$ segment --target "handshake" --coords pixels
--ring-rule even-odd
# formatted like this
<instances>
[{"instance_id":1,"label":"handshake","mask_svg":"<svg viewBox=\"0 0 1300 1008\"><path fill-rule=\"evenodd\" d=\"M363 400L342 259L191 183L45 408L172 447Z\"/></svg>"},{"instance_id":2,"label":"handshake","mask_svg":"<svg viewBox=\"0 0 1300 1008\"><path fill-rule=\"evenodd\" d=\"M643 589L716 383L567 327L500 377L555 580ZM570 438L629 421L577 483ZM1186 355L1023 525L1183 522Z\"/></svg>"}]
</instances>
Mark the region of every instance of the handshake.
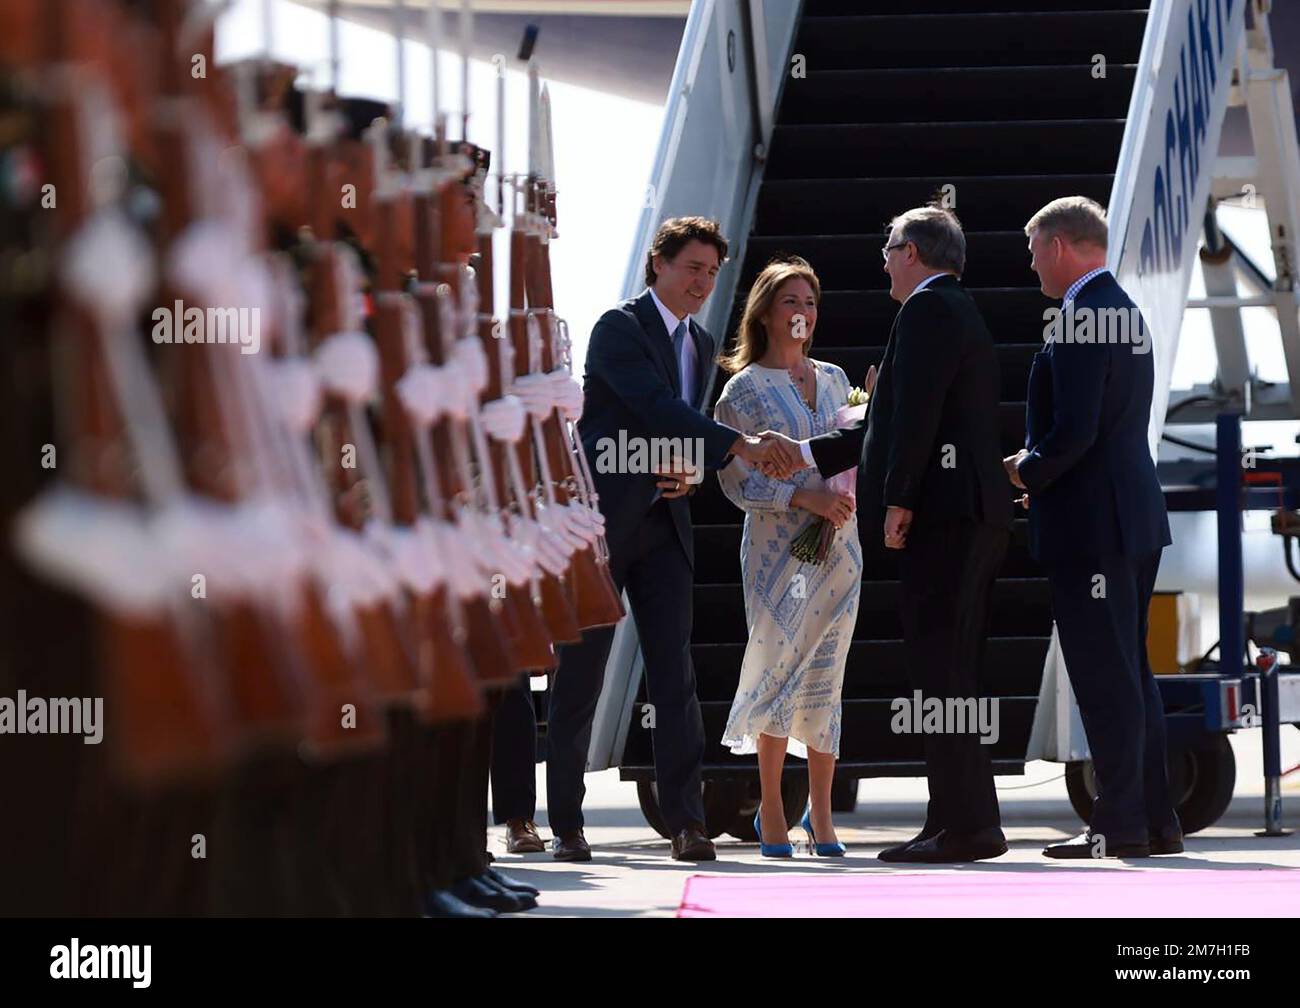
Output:
<instances>
[{"instance_id":1,"label":"handshake","mask_svg":"<svg viewBox=\"0 0 1300 1008\"><path fill-rule=\"evenodd\" d=\"M769 478L784 480L790 478L796 471L807 467L798 442L781 433L769 430L754 436L742 436L732 445L731 452L749 464L758 468Z\"/></svg>"}]
</instances>

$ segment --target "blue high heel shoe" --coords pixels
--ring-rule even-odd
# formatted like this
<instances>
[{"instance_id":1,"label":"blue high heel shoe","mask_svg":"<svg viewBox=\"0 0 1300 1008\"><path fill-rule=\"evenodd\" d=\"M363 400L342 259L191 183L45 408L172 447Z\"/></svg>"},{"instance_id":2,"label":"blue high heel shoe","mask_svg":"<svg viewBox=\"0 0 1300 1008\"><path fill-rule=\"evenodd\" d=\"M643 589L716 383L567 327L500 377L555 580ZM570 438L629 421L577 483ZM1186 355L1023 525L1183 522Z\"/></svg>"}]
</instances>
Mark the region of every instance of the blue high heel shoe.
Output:
<instances>
[{"instance_id":1,"label":"blue high heel shoe","mask_svg":"<svg viewBox=\"0 0 1300 1008\"><path fill-rule=\"evenodd\" d=\"M793 845L789 843L777 844L768 844L763 842L760 820L760 813L756 812L754 822L755 831L759 838L760 852L763 857L780 858L792 858L794 853Z\"/></svg>"},{"instance_id":2,"label":"blue high heel shoe","mask_svg":"<svg viewBox=\"0 0 1300 1008\"><path fill-rule=\"evenodd\" d=\"M828 843L816 843L810 816L810 805L806 810L800 824L801 828L807 833L809 847L814 855L822 857L842 857L846 855L846 847L842 842Z\"/></svg>"}]
</instances>

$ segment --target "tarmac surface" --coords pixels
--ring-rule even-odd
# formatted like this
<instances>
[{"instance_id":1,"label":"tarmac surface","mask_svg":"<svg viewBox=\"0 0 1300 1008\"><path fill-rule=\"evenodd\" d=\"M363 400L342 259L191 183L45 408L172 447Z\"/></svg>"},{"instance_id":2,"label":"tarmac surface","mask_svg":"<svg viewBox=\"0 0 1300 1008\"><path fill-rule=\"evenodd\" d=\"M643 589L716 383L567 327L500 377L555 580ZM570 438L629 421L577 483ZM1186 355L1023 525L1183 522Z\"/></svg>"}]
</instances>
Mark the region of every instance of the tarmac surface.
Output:
<instances>
[{"instance_id":1,"label":"tarmac surface","mask_svg":"<svg viewBox=\"0 0 1300 1008\"><path fill-rule=\"evenodd\" d=\"M635 783L619 781L617 769L587 774L586 835L594 853L591 863L556 863L549 854L506 855L503 826L490 827L489 848L496 858L495 867L542 890L539 907L518 917L618 917L675 916L686 880L691 874L824 872L841 873L915 871L996 871L1039 872L1084 866L1103 871L1178 870L1182 868L1300 868L1300 831L1284 838L1257 838L1254 833L1263 827L1261 732L1253 730L1236 733L1232 740L1237 763L1237 783L1232 805L1217 824L1187 838L1184 855L1125 861L1054 861L1041 856L1043 846L1075 835L1083 828L1068 802L1061 764L1030 762L1023 777L998 777L997 784L1009 852L996 860L961 866L898 866L880 862L875 855L883 847L914 835L923 820L927 793L924 778L887 778L860 780L856 812L835 814L837 837L849 847L845 859L812 858L801 830L790 831L796 854L793 862L761 858L756 844L741 842L725 834L716 839L718 861L700 864L674 861L667 842L645 822L637 802ZM1300 771L1283 778L1283 826L1300 830ZM1282 769L1300 765L1300 730L1282 726ZM537 765L538 831L550 843L545 808L545 766ZM1205 915L1216 916L1215 907L1206 905Z\"/></svg>"}]
</instances>

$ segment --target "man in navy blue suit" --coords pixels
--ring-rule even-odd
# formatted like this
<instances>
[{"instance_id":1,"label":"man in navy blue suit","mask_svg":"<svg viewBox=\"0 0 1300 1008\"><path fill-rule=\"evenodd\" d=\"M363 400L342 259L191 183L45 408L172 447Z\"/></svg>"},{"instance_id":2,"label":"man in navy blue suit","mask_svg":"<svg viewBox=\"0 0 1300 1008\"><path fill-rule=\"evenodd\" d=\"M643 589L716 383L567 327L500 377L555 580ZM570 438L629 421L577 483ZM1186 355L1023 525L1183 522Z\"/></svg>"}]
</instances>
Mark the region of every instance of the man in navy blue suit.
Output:
<instances>
[{"instance_id":1,"label":"man in navy blue suit","mask_svg":"<svg viewBox=\"0 0 1300 1008\"><path fill-rule=\"evenodd\" d=\"M1154 378L1150 337L1135 305L1106 268L1107 224L1104 209L1093 200L1075 196L1057 199L1036 213L1025 226L1034 269L1047 296L1064 300L1048 328L1046 348L1035 356L1028 384L1026 448L1004 460L1010 480L1028 493L1030 550L1047 570L1058 636L1093 758L1099 788L1088 830L1071 841L1046 847L1044 854L1054 858L1132 857L1182 852L1182 833L1169 791L1163 704L1146 656L1148 610L1163 547L1172 542L1164 502L1147 439Z\"/></svg>"},{"instance_id":2,"label":"man in navy blue suit","mask_svg":"<svg viewBox=\"0 0 1300 1008\"><path fill-rule=\"evenodd\" d=\"M721 468L736 456L756 465L770 457L771 445L711 420L702 413L716 369L719 342L693 318L710 295L728 248L715 222L697 216L664 220L647 252L645 292L604 313L593 329L586 358L583 413L577 427L592 469L610 555L610 570L618 590L626 590L644 656L647 696L654 709L652 741L659 806L672 838L672 857L681 860L713 860L717 854L705 830L701 785L705 738L690 652L693 611L693 534L687 495L695 485L684 472L642 472L640 466L607 465L617 446L674 438L698 448L689 452L695 471ZM592 856L583 832L584 771L592 724L614 631L611 627L586 631L581 642L561 647L550 703L547 733L547 808L556 860L589 861Z\"/></svg>"}]
</instances>

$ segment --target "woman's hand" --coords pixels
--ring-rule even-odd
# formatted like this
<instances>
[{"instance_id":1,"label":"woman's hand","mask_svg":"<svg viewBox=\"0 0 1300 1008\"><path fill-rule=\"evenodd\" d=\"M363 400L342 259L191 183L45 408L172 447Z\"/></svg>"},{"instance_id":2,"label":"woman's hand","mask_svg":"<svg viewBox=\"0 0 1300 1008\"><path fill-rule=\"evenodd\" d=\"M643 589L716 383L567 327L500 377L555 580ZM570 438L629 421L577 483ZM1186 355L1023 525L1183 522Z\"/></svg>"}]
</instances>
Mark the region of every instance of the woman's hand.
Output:
<instances>
[{"instance_id":1,"label":"woman's hand","mask_svg":"<svg viewBox=\"0 0 1300 1008\"><path fill-rule=\"evenodd\" d=\"M842 528L853 515L855 507L855 499L847 494L841 494L826 490L800 490L795 491L791 498L791 504L809 511L829 520L837 529Z\"/></svg>"}]
</instances>

